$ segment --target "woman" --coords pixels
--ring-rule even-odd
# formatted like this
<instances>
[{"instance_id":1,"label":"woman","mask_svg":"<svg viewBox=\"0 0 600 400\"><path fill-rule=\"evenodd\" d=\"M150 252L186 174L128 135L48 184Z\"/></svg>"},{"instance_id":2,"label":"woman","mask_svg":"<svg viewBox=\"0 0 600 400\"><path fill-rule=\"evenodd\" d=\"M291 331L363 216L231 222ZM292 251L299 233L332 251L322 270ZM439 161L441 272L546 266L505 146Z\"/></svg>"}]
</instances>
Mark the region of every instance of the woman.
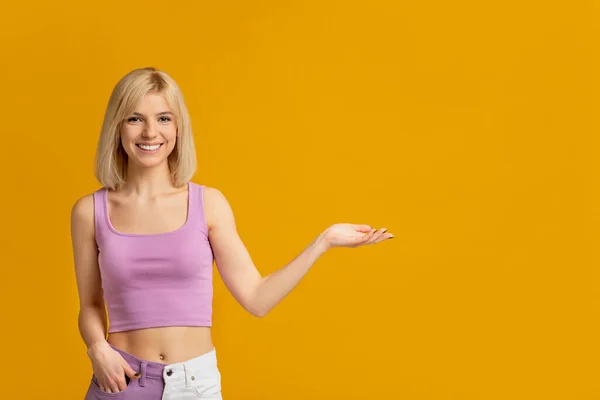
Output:
<instances>
[{"instance_id":1,"label":"woman","mask_svg":"<svg viewBox=\"0 0 600 400\"><path fill-rule=\"evenodd\" d=\"M195 151L189 116L180 90L171 77L153 68L133 70L122 78L113 90L105 115L97 151L96 176L103 188L78 200L72 208L71 230L76 276L80 301L79 328L94 372L85 399L172 400L200 398L221 399L221 383L215 350L211 341L212 267L214 260L225 284L242 307L255 316L263 317L291 291L323 253L333 247L353 247L376 243L394 237L383 229L375 230L366 225L335 224L317 236L308 247L286 266L264 277L260 275L237 232L233 214L227 200L219 190L190 182L196 167Z\"/></svg>"}]
</instances>

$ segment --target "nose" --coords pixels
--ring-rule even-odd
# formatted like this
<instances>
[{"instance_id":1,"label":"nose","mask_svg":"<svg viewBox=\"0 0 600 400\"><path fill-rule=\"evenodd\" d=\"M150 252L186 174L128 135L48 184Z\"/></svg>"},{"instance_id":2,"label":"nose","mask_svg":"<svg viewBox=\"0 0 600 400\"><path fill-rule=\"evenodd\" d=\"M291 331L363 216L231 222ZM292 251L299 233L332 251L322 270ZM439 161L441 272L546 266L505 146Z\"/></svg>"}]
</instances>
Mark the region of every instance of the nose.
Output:
<instances>
[{"instance_id":1,"label":"nose","mask_svg":"<svg viewBox=\"0 0 600 400\"><path fill-rule=\"evenodd\" d=\"M158 133L157 128L152 122L147 122L142 133L142 136L146 138L154 138L156 137Z\"/></svg>"}]
</instances>

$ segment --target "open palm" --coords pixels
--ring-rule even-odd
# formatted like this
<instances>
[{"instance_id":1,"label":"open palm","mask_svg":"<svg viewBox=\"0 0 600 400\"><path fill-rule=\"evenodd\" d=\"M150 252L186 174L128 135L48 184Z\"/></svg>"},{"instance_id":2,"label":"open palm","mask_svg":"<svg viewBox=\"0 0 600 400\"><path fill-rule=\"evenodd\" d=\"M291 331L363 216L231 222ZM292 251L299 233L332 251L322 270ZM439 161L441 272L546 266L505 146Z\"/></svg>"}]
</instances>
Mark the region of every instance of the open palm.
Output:
<instances>
[{"instance_id":1,"label":"open palm","mask_svg":"<svg viewBox=\"0 0 600 400\"><path fill-rule=\"evenodd\" d=\"M367 225L361 225L345 223L339 223L331 226L323 233L323 237L329 246L330 247L350 247L352 248L364 245L378 243L394 237L391 233L387 233L387 229L374 229Z\"/></svg>"}]
</instances>

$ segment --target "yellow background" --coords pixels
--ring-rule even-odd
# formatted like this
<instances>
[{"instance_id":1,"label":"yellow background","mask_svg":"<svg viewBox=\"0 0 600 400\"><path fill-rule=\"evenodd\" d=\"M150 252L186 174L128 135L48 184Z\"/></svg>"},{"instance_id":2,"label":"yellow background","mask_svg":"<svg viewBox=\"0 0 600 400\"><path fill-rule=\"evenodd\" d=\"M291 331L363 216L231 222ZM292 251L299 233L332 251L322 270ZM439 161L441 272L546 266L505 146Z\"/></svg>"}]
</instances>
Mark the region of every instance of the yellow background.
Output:
<instances>
[{"instance_id":1,"label":"yellow background","mask_svg":"<svg viewBox=\"0 0 600 400\"><path fill-rule=\"evenodd\" d=\"M264 275L286 264L328 225L338 222L366 223L389 229L397 238L379 245L357 249L336 249L324 255L294 292L264 319L254 319L237 304L216 278L214 333L226 399L285 399L600 399L598 229L600 225L598 141L599 3L591 1L293 1L108 1L98 2L7 1L0 17L1 46L2 230L0 299L2 320L0 383L1 399L82 399L92 371L76 326L78 307L69 236L69 212L76 199L98 188L92 170L95 147L107 99L116 81L131 69L153 65L170 73L182 87L191 113L200 165L194 181L221 189L232 203L242 237Z\"/></svg>"}]
</instances>

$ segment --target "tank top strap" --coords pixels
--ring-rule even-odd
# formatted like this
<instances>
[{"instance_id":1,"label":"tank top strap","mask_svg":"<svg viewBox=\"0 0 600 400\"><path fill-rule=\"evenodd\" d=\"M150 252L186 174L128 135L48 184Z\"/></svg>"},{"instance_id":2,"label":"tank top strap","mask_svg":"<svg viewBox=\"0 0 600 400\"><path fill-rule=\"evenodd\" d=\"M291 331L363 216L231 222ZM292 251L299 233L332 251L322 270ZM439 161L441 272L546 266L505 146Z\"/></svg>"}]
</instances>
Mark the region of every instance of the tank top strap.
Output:
<instances>
[{"instance_id":1,"label":"tank top strap","mask_svg":"<svg viewBox=\"0 0 600 400\"><path fill-rule=\"evenodd\" d=\"M94 192L94 210L95 232L97 239L103 235L108 228L106 215L107 209L107 195L108 189L104 187L99 189Z\"/></svg>"},{"instance_id":2,"label":"tank top strap","mask_svg":"<svg viewBox=\"0 0 600 400\"><path fill-rule=\"evenodd\" d=\"M194 183L191 182L189 188L190 192L189 201L190 202L189 206L188 217L193 219L194 225L199 229L206 234L208 234L208 229L206 221L204 206L204 199L203 195L205 186Z\"/></svg>"}]
</instances>

